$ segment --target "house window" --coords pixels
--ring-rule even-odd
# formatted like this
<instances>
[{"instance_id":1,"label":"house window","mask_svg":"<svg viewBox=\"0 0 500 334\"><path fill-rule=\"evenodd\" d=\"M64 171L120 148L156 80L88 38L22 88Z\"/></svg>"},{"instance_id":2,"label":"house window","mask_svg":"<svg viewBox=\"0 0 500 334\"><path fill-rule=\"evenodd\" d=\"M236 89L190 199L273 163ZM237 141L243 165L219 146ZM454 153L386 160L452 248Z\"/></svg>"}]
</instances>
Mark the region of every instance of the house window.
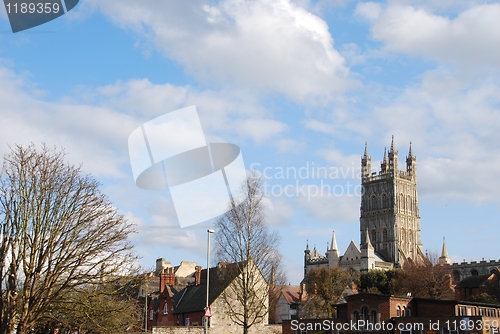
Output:
<instances>
[{"instance_id":1,"label":"house window","mask_svg":"<svg viewBox=\"0 0 500 334\"><path fill-rule=\"evenodd\" d=\"M152 321L153 320L154 312L153 310L150 310L149 315L149 320Z\"/></svg>"},{"instance_id":2,"label":"house window","mask_svg":"<svg viewBox=\"0 0 500 334\"><path fill-rule=\"evenodd\" d=\"M165 303L163 309L163 315L168 315L168 305L169 304Z\"/></svg>"},{"instance_id":3,"label":"house window","mask_svg":"<svg viewBox=\"0 0 500 334\"><path fill-rule=\"evenodd\" d=\"M370 323L373 323L374 324L378 322L377 315L377 311L373 310L372 310L370 314Z\"/></svg>"},{"instance_id":4,"label":"house window","mask_svg":"<svg viewBox=\"0 0 500 334\"><path fill-rule=\"evenodd\" d=\"M365 305L362 309L362 320L364 320L366 324L366 320L367 322L369 318L368 313L368 309Z\"/></svg>"}]
</instances>

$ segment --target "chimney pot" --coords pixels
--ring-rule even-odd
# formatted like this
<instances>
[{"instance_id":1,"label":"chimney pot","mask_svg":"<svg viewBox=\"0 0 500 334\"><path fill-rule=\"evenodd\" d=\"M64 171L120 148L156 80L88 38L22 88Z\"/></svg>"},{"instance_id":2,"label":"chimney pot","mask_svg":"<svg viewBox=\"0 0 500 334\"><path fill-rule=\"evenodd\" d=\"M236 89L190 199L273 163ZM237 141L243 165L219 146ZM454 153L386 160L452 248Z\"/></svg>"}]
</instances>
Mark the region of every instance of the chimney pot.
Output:
<instances>
[{"instance_id":1,"label":"chimney pot","mask_svg":"<svg viewBox=\"0 0 500 334\"><path fill-rule=\"evenodd\" d=\"M201 268L203 267L199 266L196 266L195 269L195 285L199 285L201 282Z\"/></svg>"}]
</instances>

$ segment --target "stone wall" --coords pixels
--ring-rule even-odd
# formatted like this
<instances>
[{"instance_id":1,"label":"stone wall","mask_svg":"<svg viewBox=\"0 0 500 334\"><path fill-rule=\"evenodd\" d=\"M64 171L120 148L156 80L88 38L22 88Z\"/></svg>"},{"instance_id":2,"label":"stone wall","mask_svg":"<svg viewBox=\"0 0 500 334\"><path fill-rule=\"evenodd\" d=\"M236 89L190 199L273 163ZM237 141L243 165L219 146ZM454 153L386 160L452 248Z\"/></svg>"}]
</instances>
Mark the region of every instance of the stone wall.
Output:
<instances>
[{"instance_id":1,"label":"stone wall","mask_svg":"<svg viewBox=\"0 0 500 334\"><path fill-rule=\"evenodd\" d=\"M172 326L170 327L153 327L152 333L155 334L204 334L204 328L200 326L187 326L189 327L181 326ZM241 329L234 327L230 328L216 327L210 329L209 334L232 334L241 333ZM263 333L270 334L282 334L282 325L266 325Z\"/></svg>"}]
</instances>

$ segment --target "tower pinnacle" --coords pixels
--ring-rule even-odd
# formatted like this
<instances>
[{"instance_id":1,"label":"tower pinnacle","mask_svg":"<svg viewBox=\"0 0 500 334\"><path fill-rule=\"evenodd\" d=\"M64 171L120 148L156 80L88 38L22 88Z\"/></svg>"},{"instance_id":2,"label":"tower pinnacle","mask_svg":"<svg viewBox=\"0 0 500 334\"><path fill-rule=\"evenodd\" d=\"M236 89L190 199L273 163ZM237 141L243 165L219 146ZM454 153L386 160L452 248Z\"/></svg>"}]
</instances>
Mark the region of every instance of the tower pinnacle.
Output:
<instances>
[{"instance_id":1,"label":"tower pinnacle","mask_svg":"<svg viewBox=\"0 0 500 334\"><path fill-rule=\"evenodd\" d=\"M410 144L408 157L410 158L414 158L412 150L412 143L410 140Z\"/></svg>"},{"instance_id":2,"label":"tower pinnacle","mask_svg":"<svg viewBox=\"0 0 500 334\"><path fill-rule=\"evenodd\" d=\"M338 249L335 233L333 230L332 238L330 246L330 250L338 250Z\"/></svg>"},{"instance_id":3,"label":"tower pinnacle","mask_svg":"<svg viewBox=\"0 0 500 334\"><path fill-rule=\"evenodd\" d=\"M398 171L398 153L395 147L394 140L394 135L392 135L391 146L388 156L389 164L389 170L394 172L396 175Z\"/></svg>"},{"instance_id":4,"label":"tower pinnacle","mask_svg":"<svg viewBox=\"0 0 500 334\"><path fill-rule=\"evenodd\" d=\"M451 262L450 258L449 257L446 245L445 237L443 237L443 241L442 252L441 256L439 258L439 264L443 265L446 264L450 264Z\"/></svg>"}]
</instances>

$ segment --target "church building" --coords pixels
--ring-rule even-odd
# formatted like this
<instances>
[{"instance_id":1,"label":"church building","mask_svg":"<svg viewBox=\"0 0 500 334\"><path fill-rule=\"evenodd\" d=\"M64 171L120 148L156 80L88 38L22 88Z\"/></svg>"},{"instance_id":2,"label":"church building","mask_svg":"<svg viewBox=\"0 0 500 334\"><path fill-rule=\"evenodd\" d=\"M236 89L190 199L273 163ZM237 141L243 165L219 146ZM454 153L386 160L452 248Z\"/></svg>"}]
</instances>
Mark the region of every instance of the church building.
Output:
<instances>
[{"instance_id":1,"label":"church building","mask_svg":"<svg viewBox=\"0 0 500 334\"><path fill-rule=\"evenodd\" d=\"M334 232L329 248L324 256L318 253L315 246L312 252L307 244L304 257L304 275L312 268L323 266L331 267L338 266L345 268L351 268L357 271L365 271L375 269L388 269L402 267L406 261L422 262L424 257L420 235L420 220L418 203L416 158L412 151L411 142L406 160L406 170L398 170L398 151L396 150L393 136L389 152L385 150L379 173L372 171L372 162L366 144L364 154L361 159L362 193L360 211L360 248L352 241L343 255L340 255Z\"/></svg>"}]
</instances>

